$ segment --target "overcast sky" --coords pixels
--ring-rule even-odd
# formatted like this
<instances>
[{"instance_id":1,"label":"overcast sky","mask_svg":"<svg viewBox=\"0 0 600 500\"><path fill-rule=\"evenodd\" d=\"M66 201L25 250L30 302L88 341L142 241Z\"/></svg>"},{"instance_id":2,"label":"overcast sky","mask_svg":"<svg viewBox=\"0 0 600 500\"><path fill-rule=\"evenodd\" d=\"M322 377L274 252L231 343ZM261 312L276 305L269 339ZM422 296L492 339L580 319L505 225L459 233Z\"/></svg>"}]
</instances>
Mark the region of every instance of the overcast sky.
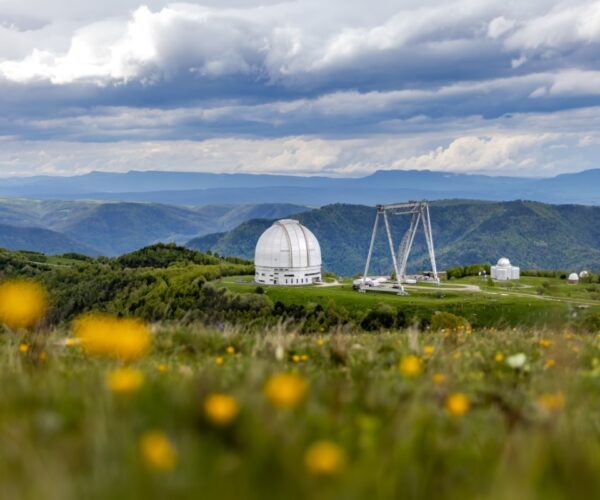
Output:
<instances>
[{"instance_id":1,"label":"overcast sky","mask_svg":"<svg viewBox=\"0 0 600 500\"><path fill-rule=\"evenodd\" d=\"M147 169L344 175L359 176L380 169L425 169L488 174L545 176L600 167L600 1L490 0L437 1L425 0L298 0L294 1L216 0L181 2L118 0L0 0L0 175L73 174L94 170L119 171Z\"/></svg>"}]
</instances>

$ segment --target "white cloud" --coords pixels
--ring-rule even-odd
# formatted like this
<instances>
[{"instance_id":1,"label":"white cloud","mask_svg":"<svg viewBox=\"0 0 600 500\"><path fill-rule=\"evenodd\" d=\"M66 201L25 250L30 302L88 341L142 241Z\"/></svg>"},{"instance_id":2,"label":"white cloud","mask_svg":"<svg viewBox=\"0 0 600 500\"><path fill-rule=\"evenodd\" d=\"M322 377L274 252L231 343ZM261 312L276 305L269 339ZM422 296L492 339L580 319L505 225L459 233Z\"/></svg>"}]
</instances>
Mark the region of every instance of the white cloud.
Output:
<instances>
[{"instance_id":1,"label":"white cloud","mask_svg":"<svg viewBox=\"0 0 600 500\"><path fill-rule=\"evenodd\" d=\"M475 39L480 22L497 10L492 0L461 0L452 4L438 4L402 10L393 7L394 2L382 2L368 12L361 6L338 0L332 1L325 10L314 0L243 8L208 7L187 3L172 4L156 10L143 6L136 8L126 23L123 19L111 18L79 27L72 35L68 50L64 53L41 46L36 47L26 58L0 62L0 74L11 81L22 82L40 79L59 84L90 80L100 83L146 77L148 72L159 77L167 77L181 71L208 77L236 74L249 74L272 81L285 80L292 75L323 72L332 68L351 66L357 59L403 47L408 44L424 44L456 40Z\"/></svg>"},{"instance_id":2,"label":"white cloud","mask_svg":"<svg viewBox=\"0 0 600 500\"><path fill-rule=\"evenodd\" d=\"M571 2L562 2L556 5L547 14L535 17L524 21L518 29L506 39L506 46L510 48L525 49L536 49L546 47L559 49L574 43L595 43L600 42L600 1Z\"/></svg>"},{"instance_id":3,"label":"white cloud","mask_svg":"<svg viewBox=\"0 0 600 500\"><path fill-rule=\"evenodd\" d=\"M515 26L516 22L512 19L508 19L503 16L500 16L493 19L488 25L487 36L493 39L496 39L507 33L509 31Z\"/></svg>"}]
</instances>

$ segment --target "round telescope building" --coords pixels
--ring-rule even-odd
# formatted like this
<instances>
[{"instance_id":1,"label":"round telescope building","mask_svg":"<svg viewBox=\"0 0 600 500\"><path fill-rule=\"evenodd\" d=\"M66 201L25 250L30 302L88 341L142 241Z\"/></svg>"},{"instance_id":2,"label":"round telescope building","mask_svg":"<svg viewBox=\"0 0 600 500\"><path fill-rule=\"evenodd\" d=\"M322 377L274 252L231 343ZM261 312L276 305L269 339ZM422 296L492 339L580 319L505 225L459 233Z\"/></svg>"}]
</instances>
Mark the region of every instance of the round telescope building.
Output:
<instances>
[{"instance_id":1,"label":"round telescope building","mask_svg":"<svg viewBox=\"0 0 600 500\"><path fill-rule=\"evenodd\" d=\"M500 281L512 280L516 280L520 279L520 268L512 265L508 258L503 257L498 260L497 265L491 267L491 275L492 279Z\"/></svg>"},{"instance_id":2,"label":"round telescope building","mask_svg":"<svg viewBox=\"0 0 600 500\"><path fill-rule=\"evenodd\" d=\"M277 221L260 236L255 249L255 282L260 284L292 286L312 284L321 282L321 252L319 242L312 232L296 220L290 219L283 219Z\"/></svg>"}]
</instances>

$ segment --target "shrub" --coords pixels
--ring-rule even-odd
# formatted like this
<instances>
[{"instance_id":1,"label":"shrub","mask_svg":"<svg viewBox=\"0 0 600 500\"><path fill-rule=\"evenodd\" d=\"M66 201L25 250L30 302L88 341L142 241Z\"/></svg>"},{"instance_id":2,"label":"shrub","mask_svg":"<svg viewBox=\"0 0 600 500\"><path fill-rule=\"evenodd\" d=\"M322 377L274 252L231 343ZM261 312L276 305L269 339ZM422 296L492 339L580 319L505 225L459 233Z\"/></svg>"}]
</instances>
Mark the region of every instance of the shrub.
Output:
<instances>
[{"instance_id":1,"label":"shrub","mask_svg":"<svg viewBox=\"0 0 600 500\"><path fill-rule=\"evenodd\" d=\"M439 330L453 331L466 330L470 329L470 324L467 319L447 312L436 312L432 318L430 328L433 331L441 331Z\"/></svg>"}]
</instances>

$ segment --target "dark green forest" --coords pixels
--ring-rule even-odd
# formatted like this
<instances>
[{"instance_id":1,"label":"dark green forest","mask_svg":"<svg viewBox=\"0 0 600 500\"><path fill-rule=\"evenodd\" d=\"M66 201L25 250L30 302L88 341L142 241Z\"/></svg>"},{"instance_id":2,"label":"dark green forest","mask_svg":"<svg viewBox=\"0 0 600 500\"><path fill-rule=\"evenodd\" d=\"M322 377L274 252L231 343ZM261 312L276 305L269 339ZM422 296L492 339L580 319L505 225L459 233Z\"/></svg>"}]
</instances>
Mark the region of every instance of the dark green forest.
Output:
<instances>
[{"instance_id":1,"label":"dark green forest","mask_svg":"<svg viewBox=\"0 0 600 500\"><path fill-rule=\"evenodd\" d=\"M431 202L431 215L438 265L442 269L479 263L493 264L501 257L505 256L522 269L559 269L571 271L600 271L600 207L573 205L551 205L528 201L494 202L458 201ZM363 271L376 209L367 206L334 204L293 216L309 228L319 239L325 269L344 276L351 276ZM262 219L245 222L232 231L191 240L187 245L192 248L204 251L213 250L221 254L252 258L256 242L261 234L272 222ZM373 259L373 273L389 273L392 267L384 231L381 225ZM427 270L429 266L424 238L421 231L417 236L409 264L409 271L416 272ZM408 217L390 217L396 245L408 226Z\"/></svg>"}]
</instances>

